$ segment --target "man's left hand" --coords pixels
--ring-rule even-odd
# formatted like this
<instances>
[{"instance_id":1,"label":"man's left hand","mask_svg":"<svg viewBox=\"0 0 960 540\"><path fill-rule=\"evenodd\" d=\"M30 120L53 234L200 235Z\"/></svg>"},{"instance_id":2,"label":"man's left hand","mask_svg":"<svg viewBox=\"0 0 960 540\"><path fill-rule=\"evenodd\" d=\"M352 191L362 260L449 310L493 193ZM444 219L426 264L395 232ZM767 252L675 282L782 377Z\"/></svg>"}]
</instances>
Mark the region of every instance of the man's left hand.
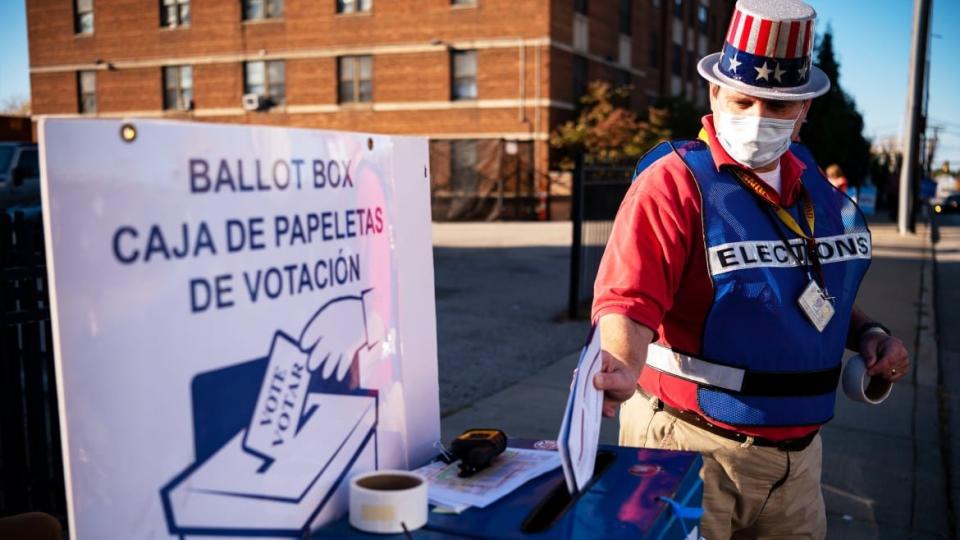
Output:
<instances>
[{"instance_id":1,"label":"man's left hand","mask_svg":"<svg viewBox=\"0 0 960 540\"><path fill-rule=\"evenodd\" d=\"M860 352L868 369L868 374L872 376L879 376L891 382L897 382L905 376L910 368L910 362L907 351L903 343L899 338L874 331L863 336L860 342Z\"/></svg>"}]
</instances>

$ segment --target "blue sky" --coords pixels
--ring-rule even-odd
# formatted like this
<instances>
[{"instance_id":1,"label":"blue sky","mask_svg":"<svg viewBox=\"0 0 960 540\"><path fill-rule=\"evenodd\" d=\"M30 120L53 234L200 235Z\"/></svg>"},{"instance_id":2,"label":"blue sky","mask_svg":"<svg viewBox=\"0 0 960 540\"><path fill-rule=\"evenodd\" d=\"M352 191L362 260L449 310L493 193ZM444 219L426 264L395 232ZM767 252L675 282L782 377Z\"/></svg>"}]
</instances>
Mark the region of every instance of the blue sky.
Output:
<instances>
[{"instance_id":1,"label":"blue sky","mask_svg":"<svg viewBox=\"0 0 960 540\"><path fill-rule=\"evenodd\" d=\"M866 135L874 139L897 137L903 126L912 22L913 0L807 0L818 11L820 32L829 23L832 27L838 59L841 65L840 84L855 100L866 121ZM960 51L960 0L934 0L932 31L929 113L932 125L943 125L937 163L948 158L956 169L960 163L960 70L951 54ZM24 2L20 0L0 0L0 88L0 104L12 96L29 96L28 59Z\"/></svg>"}]
</instances>

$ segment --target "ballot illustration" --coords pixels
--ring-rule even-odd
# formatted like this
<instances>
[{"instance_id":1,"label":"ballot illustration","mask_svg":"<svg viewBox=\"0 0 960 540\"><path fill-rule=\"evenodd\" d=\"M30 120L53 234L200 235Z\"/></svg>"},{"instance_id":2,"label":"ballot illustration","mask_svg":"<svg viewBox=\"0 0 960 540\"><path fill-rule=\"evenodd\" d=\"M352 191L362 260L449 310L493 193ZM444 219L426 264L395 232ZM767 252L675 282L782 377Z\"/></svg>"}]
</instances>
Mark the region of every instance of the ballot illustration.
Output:
<instances>
[{"instance_id":1,"label":"ballot illustration","mask_svg":"<svg viewBox=\"0 0 960 540\"><path fill-rule=\"evenodd\" d=\"M160 490L169 532L182 538L210 536L301 536L308 530L345 512L348 474L377 468L378 390L361 388L360 369L365 355L382 354L386 337L370 304L372 288L355 295L340 296L323 304L295 336L275 329L266 356L196 375L191 382L195 460Z\"/></svg>"}]
</instances>

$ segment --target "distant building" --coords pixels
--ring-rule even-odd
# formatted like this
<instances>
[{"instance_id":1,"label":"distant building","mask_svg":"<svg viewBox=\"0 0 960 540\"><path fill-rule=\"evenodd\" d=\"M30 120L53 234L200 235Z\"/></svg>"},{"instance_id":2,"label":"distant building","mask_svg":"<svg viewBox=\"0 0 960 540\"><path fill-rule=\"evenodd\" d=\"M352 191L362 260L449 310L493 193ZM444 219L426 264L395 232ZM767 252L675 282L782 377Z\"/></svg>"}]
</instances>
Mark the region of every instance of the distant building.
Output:
<instances>
[{"instance_id":1,"label":"distant building","mask_svg":"<svg viewBox=\"0 0 960 540\"><path fill-rule=\"evenodd\" d=\"M27 0L33 114L40 115L165 118L278 125L428 136L430 140L435 219L566 217L565 189L549 179L555 156L548 144L549 131L575 115L578 99L591 79L634 84L633 106L640 109L658 95L679 95L705 106L707 88L696 73L695 64L702 55L719 49L734 0L144 0Z\"/></svg>"}]
</instances>

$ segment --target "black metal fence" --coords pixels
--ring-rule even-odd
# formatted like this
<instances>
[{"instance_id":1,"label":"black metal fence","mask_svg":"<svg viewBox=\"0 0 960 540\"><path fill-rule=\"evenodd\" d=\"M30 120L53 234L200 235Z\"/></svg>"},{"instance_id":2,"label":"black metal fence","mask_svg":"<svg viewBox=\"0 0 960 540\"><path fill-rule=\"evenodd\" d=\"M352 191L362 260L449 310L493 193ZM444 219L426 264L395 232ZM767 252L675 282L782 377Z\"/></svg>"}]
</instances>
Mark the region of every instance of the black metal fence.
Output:
<instances>
[{"instance_id":1,"label":"black metal fence","mask_svg":"<svg viewBox=\"0 0 960 540\"><path fill-rule=\"evenodd\" d=\"M44 511L65 521L66 509L58 415L42 222L38 213L28 216L3 212L0 216L0 516L30 511Z\"/></svg>"},{"instance_id":2,"label":"black metal fence","mask_svg":"<svg viewBox=\"0 0 960 540\"><path fill-rule=\"evenodd\" d=\"M601 259L619 206L630 185L634 169L633 165L586 165L579 163L574 173L571 217L573 224L573 232L568 310L568 318L588 317L593 295L593 286Z\"/></svg>"}]
</instances>

